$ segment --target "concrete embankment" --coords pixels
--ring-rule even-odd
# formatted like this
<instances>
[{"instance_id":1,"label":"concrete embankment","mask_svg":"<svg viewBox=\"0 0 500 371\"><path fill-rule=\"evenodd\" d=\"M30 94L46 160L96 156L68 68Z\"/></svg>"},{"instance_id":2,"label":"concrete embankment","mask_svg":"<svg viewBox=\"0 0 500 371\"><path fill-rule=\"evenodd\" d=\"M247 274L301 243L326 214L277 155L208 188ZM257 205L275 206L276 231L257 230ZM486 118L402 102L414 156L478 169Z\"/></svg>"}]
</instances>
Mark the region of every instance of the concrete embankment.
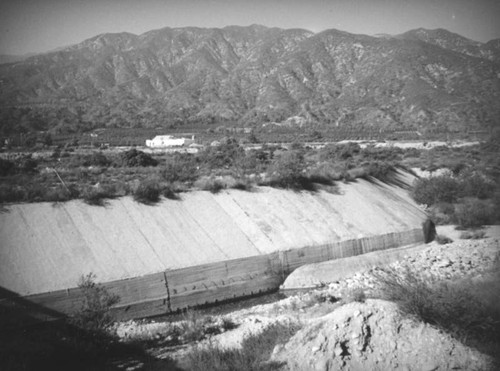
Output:
<instances>
[{"instance_id":1,"label":"concrete embankment","mask_svg":"<svg viewBox=\"0 0 500 371\"><path fill-rule=\"evenodd\" d=\"M426 245L421 243L414 244L387 250L377 251L355 256L337 259L314 264L305 265L298 268L291 273L286 279L281 288L285 290L296 290L308 288L318 287L331 282L335 282L354 275L355 273L366 271L372 268L387 265L397 261L403 260L406 255L415 253L426 248Z\"/></svg>"},{"instance_id":2,"label":"concrete embankment","mask_svg":"<svg viewBox=\"0 0 500 371\"><path fill-rule=\"evenodd\" d=\"M0 286L35 303L62 312L70 312L78 307L82 295L76 287L81 276L92 272L108 289L122 297L118 306L124 318L161 314L178 309L232 298L277 288L289 273L301 265L418 243L423 240L421 225L426 216L401 188L374 181L359 180L314 192L295 192L263 187L251 192L228 190L215 195L208 192L191 192L182 195L181 200L165 200L154 206L139 204L128 198L113 200L105 207L89 206L78 200L56 205L49 203L10 205L0 214Z\"/></svg>"}]
</instances>

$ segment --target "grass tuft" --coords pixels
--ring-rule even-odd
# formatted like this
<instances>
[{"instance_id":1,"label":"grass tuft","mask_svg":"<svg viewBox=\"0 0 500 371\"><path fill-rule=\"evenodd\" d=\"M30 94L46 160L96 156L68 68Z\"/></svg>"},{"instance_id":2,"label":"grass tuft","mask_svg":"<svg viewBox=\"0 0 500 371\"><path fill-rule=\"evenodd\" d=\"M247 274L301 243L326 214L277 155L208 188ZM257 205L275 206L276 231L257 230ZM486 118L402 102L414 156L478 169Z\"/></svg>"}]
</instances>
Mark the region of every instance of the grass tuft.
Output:
<instances>
[{"instance_id":1,"label":"grass tuft","mask_svg":"<svg viewBox=\"0 0 500 371\"><path fill-rule=\"evenodd\" d=\"M374 274L380 286L382 298L398 303L401 310L408 315L416 317L424 322L437 326L468 346L473 347L498 359L500 350L500 290L500 264L497 264L490 273L496 278L489 281L475 281L469 280L450 283L442 282L437 282L418 274L408 268L402 272L389 268L384 269Z\"/></svg>"},{"instance_id":2,"label":"grass tuft","mask_svg":"<svg viewBox=\"0 0 500 371\"><path fill-rule=\"evenodd\" d=\"M276 345L285 343L300 329L299 325L276 323L266 328L263 332L256 335L251 336L243 340L241 349L223 349L213 342L209 342L208 346L199 346L189 353L187 357L188 369L195 371L213 371L246 370L250 371L277 370L281 370L283 363L269 361L273 350Z\"/></svg>"}]
</instances>

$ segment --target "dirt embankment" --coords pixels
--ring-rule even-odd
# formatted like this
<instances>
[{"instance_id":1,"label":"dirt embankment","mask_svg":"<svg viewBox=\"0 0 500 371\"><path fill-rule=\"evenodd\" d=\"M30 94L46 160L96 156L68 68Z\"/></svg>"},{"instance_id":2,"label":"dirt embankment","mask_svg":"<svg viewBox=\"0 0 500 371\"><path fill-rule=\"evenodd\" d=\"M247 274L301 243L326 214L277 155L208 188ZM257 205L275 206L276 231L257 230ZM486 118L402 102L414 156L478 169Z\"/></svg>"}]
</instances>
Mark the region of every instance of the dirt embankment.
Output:
<instances>
[{"instance_id":1,"label":"dirt embankment","mask_svg":"<svg viewBox=\"0 0 500 371\"><path fill-rule=\"evenodd\" d=\"M354 302L341 307L333 312L310 323L298 333L282 348L275 349L273 359L285 362L289 370L400 370L405 371L416 370L485 370L491 368L491 360L480 353L459 343L450 336L429 325L402 316L395 303L379 300L368 300L364 303Z\"/></svg>"}]
</instances>

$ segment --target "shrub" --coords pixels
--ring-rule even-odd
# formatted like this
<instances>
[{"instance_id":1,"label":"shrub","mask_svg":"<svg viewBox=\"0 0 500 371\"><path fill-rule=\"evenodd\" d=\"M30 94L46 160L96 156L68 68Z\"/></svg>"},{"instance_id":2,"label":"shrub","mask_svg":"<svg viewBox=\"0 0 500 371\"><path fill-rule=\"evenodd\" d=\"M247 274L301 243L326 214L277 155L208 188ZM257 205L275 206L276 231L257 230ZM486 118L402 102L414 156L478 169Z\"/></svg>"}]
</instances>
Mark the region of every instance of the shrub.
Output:
<instances>
[{"instance_id":1,"label":"shrub","mask_svg":"<svg viewBox=\"0 0 500 371\"><path fill-rule=\"evenodd\" d=\"M100 333L105 331L112 321L110 314L111 307L119 302L120 298L116 295L109 293L105 287L95 282L96 277L92 272L86 275L81 277L78 283L78 287L81 291L83 298L80 309L71 317L71 322L78 327L88 331Z\"/></svg>"},{"instance_id":2,"label":"shrub","mask_svg":"<svg viewBox=\"0 0 500 371\"><path fill-rule=\"evenodd\" d=\"M152 204L157 203L160 199L161 189L157 181L142 181L139 185L133 194L134 200L141 203L148 204Z\"/></svg>"},{"instance_id":3,"label":"shrub","mask_svg":"<svg viewBox=\"0 0 500 371\"><path fill-rule=\"evenodd\" d=\"M171 160L166 163L164 168L161 170L161 174L164 179L169 182L192 182L197 179L198 175L198 168L197 164L196 159L193 155L189 154L176 154Z\"/></svg>"},{"instance_id":4,"label":"shrub","mask_svg":"<svg viewBox=\"0 0 500 371\"><path fill-rule=\"evenodd\" d=\"M276 323L271 325L258 334L245 338L242 342L241 349L223 349L219 347L212 342L207 346L199 346L192 350L187 356L187 365L189 370L198 371L219 371L246 370L250 371L255 370L280 370L283 365L277 362L269 362L272 352L276 345L285 343L300 329L299 325Z\"/></svg>"},{"instance_id":5,"label":"shrub","mask_svg":"<svg viewBox=\"0 0 500 371\"><path fill-rule=\"evenodd\" d=\"M18 186L12 186L8 184L0 184L0 202L3 203L8 203L19 202L24 200L26 195L25 190Z\"/></svg>"},{"instance_id":6,"label":"shrub","mask_svg":"<svg viewBox=\"0 0 500 371\"><path fill-rule=\"evenodd\" d=\"M239 159L239 160L236 164L237 167L241 169L243 173L260 173L266 171L271 159L271 153L265 150L261 149L254 149L245 153L245 156Z\"/></svg>"},{"instance_id":7,"label":"shrub","mask_svg":"<svg viewBox=\"0 0 500 371\"><path fill-rule=\"evenodd\" d=\"M305 167L305 161L303 155L300 151L289 151L283 153L273 161L268 171L269 176L271 180L270 185L285 188L293 188L297 189L304 188L306 182L304 173Z\"/></svg>"},{"instance_id":8,"label":"shrub","mask_svg":"<svg viewBox=\"0 0 500 371\"><path fill-rule=\"evenodd\" d=\"M362 303L366 301L366 296L365 291L361 288L355 288L344 294L344 298L343 298L346 303L353 302L358 302Z\"/></svg>"},{"instance_id":9,"label":"shrub","mask_svg":"<svg viewBox=\"0 0 500 371\"><path fill-rule=\"evenodd\" d=\"M119 165L131 167L140 167L157 166L158 162L148 154L147 154L134 148L124 152L120 154L120 161Z\"/></svg>"},{"instance_id":10,"label":"shrub","mask_svg":"<svg viewBox=\"0 0 500 371\"><path fill-rule=\"evenodd\" d=\"M500 292L500 268L497 264L493 271L496 279L489 281L474 281L454 283L433 282L419 275L408 268L403 272L388 268L378 272L375 276L381 288L381 296L386 299L397 302L404 313L416 317L425 322L439 327L466 344L484 350L497 358L500 350L500 303L498 299Z\"/></svg>"},{"instance_id":11,"label":"shrub","mask_svg":"<svg viewBox=\"0 0 500 371\"><path fill-rule=\"evenodd\" d=\"M222 140L220 145L216 146L212 146L205 149L199 156L202 161L207 164L210 169L217 169L230 168L242 158L244 157L245 153L243 147L241 147L236 139L232 138L227 138Z\"/></svg>"},{"instance_id":12,"label":"shrub","mask_svg":"<svg viewBox=\"0 0 500 371\"><path fill-rule=\"evenodd\" d=\"M394 166L388 163L379 161L371 161L362 165L366 170L366 174L364 177L370 176L374 178L378 179L382 181L388 181L390 176L394 170Z\"/></svg>"},{"instance_id":13,"label":"shrub","mask_svg":"<svg viewBox=\"0 0 500 371\"><path fill-rule=\"evenodd\" d=\"M439 202L445 202L452 203L457 200L460 185L458 180L447 175L437 176L429 178L422 178L416 180L413 186L412 195L416 202L430 206Z\"/></svg>"},{"instance_id":14,"label":"shrub","mask_svg":"<svg viewBox=\"0 0 500 371\"><path fill-rule=\"evenodd\" d=\"M183 313L183 320L181 323L182 336L184 341L187 342L199 341L205 337L205 322L210 321L205 318L209 317L201 317L198 312L192 309L189 309Z\"/></svg>"},{"instance_id":15,"label":"shrub","mask_svg":"<svg viewBox=\"0 0 500 371\"><path fill-rule=\"evenodd\" d=\"M36 167L38 166L38 161L35 159L30 155L29 156L25 156L20 159L16 161L17 169L18 167L19 172L24 173L32 173L36 171Z\"/></svg>"},{"instance_id":16,"label":"shrub","mask_svg":"<svg viewBox=\"0 0 500 371\"><path fill-rule=\"evenodd\" d=\"M455 206L455 221L459 228L477 228L490 223L494 222L495 213L494 206L486 200L480 200L476 198L465 198Z\"/></svg>"},{"instance_id":17,"label":"shrub","mask_svg":"<svg viewBox=\"0 0 500 371\"><path fill-rule=\"evenodd\" d=\"M94 166L107 167L111 164L111 160L110 160L101 152L94 152L86 159L84 167L85 166Z\"/></svg>"},{"instance_id":18,"label":"shrub","mask_svg":"<svg viewBox=\"0 0 500 371\"><path fill-rule=\"evenodd\" d=\"M45 189L45 192L43 196L43 201L56 202L64 202L78 197L79 193L77 189L72 185L67 187L62 185L59 185Z\"/></svg>"},{"instance_id":19,"label":"shrub","mask_svg":"<svg viewBox=\"0 0 500 371\"><path fill-rule=\"evenodd\" d=\"M431 206L429 210L430 215L435 224L440 225L444 225L452 223L454 219L454 213L455 209L453 204L441 202Z\"/></svg>"},{"instance_id":20,"label":"shrub","mask_svg":"<svg viewBox=\"0 0 500 371\"><path fill-rule=\"evenodd\" d=\"M460 197L473 197L483 199L491 197L495 189L495 183L482 174L478 172L474 171L464 171L466 172L461 172L458 178L460 183L460 189L459 191Z\"/></svg>"},{"instance_id":21,"label":"shrub","mask_svg":"<svg viewBox=\"0 0 500 371\"><path fill-rule=\"evenodd\" d=\"M486 232L483 230L475 230L473 231L464 231L460 234L460 238L463 239L482 239L486 237Z\"/></svg>"},{"instance_id":22,"label":"shrub","mask_svg":"<svg viewBox=\"0 0 500 371\"><path fill-rule=\"evenodd\" d=\"M206 190L211 192L215 194L219 192L223 189L227 187L226 186L223 181L220 177L211 176L209 177L205 176L197 180L194 185L198 188L202 190Z\"/></svg>"},{"instance_id":23,"label":"shrub","mask_svg":"<svg viewBox=\"0 0 500 371\"><path fill-rule=\"evenodd\" d=\"M178 200L179 198L174 189L169 185L164 185L162 188L161 194L166 198L169 199L174 200Z\"/></svg>"},{"instance_id":24,"label":"shrub","mask_svg":"<svg viewBox=\"0 0 500 371\"><path fill-rule=\"evenodd\" d=\"M0 176L6 176L15 173L15 163L12 161L0 158Z\"/></svg>"},{"instance_id":25,"label":"shrub","mask_svg":"<svg viewBox=\"0 0 500 371\"><path fill-rule=\"evenodd\" d=\"M345 160L351 158L360 153L361 149L358 143L351 142L343 144L329 144L322 148L320 152L320 160Z\"/></svg>"},{"instance_id":26,"label":"shrub","mask_svg":"<svg viewBox=\"0 0 500 371\"><path fill-rule=\"evenodd\" d=\"M116 191L115 187L107 185L102 186L101 184L97 186L91 187L86 188L81 194L81 196L85 203L90 205L94 205L103 206L106 199L111 199L116 197Z\"/></svg>"}]
</instances>

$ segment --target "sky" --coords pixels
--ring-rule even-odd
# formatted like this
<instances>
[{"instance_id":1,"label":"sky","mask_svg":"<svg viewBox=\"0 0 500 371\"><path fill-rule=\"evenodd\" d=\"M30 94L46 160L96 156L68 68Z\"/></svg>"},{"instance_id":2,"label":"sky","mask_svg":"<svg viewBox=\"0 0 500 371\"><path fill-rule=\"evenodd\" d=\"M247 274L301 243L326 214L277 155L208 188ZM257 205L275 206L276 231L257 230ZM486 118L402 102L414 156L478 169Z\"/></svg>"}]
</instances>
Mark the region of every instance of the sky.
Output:
<instances>
[{"instance_id":1,"label":"sky","mask_svg":"<svg viewBox=\"0 0 500 371\"><path fill-rule=\"evenodd\" d=\"M224 27L230 25L242 25L260 24L265 26L285 28L303 28L315 32L333 28L353 33L372 35L383 33L395 35L420 27L429 29L444 28L473 40L484 42L500 37L500 0L1 0L0 5L0 54L18 55L48 51L56 48L75 44L102 33L127 31L137 35L158 28L191 26L204 27Z\"/></svg>"}]
</instances>

